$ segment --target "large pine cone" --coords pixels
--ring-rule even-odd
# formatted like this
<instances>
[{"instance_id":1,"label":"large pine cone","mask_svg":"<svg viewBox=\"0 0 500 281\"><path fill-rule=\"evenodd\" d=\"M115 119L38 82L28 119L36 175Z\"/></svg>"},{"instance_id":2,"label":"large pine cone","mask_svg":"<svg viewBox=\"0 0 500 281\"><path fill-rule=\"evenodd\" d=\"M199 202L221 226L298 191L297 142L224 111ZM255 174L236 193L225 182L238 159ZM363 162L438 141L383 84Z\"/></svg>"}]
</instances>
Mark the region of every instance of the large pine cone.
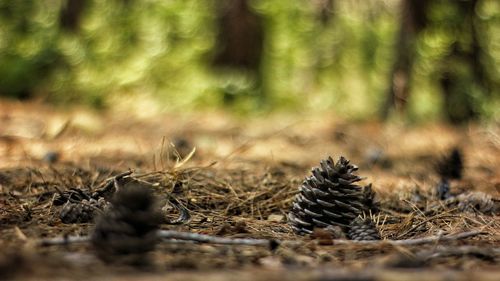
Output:
<instances>
[{"instance_id":1,"label":"large pine cone","mask_svg":"<svg viewBox=\"0 0 500 281\"><path fill-rule=\"evenodd\" d=\"M462 179L463 168L464 168L462 152L459 148L453 148L449 154L442 157L435 165L436 170L439 175L444 179Z\"/></svg>"},{"instance_id":2,"label":"large pine cone","mask_svg":"<svg viewBox=\"0 0 500 281\"><path fill-rule=\"evenodd\" d=\"M161 213L157 208L154 196L149 188L133 182L124 186L115 196L112 200L112 205L97 221L92 237L92 243L96 250L99 257L106 261L115 261L137 265L147 262L145 254L150 251L153 250L158 241L157 232L162 221L162 217Z\"/></svg>"},{"instance_id":3,"label":"large pine cone","mask_svg":"<svg viewBox=\"0 0 500 281\"><path fill-rule=\"evenodd\" d=\"M441 178L440 182L436 187L436 191L438 199L445 200L451 197L450 188L450 179L461 179L463 171L463 158L461 150L458 148L454 148L449 154L442 157L435 163L435 169Z\"/></svg>"},{"instance_id":4,"label":"large pine cone","mask_svg":"<svg viewBox=\"0 0 500 281\"><path fill-rule=\"evenodd\" d=\"M354 240L381 240L380 235L373 221L370 217L359 217L352 221L349 227L348 235L349 239Z\"/></svg>"},{"instance_id":5,"label":"large pine cone","mask_svg":"<svg viewBox=\"0 0 500 281\"><path fill-rule=\"evenodd\" d=\"M359 169L354 165L350 164L346 158L342 157L334 164L334 160L330 157L320 162L320 167L312 168L312 175L306 178L300 187L300 192L295 198L292 209L288 216L289 222L296 233L301 234L306 234L311 233L315 227L323 228L336 225L342 227L345 232L349 228L349 225L355 218L364 213L375 212L377 208L374 199L374 193L369 185L364 187L354 184L362 179L353 173Z\"/></svg>"}]
</instances>

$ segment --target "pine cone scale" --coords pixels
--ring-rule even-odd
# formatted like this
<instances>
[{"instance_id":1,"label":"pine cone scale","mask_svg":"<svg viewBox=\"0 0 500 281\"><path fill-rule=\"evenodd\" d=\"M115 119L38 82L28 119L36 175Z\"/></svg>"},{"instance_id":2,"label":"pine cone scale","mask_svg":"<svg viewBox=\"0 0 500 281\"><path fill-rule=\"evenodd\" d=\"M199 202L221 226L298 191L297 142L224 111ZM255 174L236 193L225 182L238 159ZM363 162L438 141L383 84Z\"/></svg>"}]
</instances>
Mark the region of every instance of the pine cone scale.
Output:
<instances>
[{"instance_id":1,"label":"pine cone scale","mask_svg":"<svg viewBox=\"0 0 500 281\"><path fill-rule=\"evenodd\" d=\"M354 182L359 181L359 179L349 179L351 180L344 179L340 177L338 179L338 183L342 185L349 185L353 183Z\"/></svg>"},{"instance_id":2,"label":"pine cone scale","mask_svg":"<svg viewBox=\"0 0 500 281\"><path fill-rule=\"evenodd\" d=\"M321 197L325 197L329 195L329 193L324 191L322 191L319 189L314 189L313 192L315 196Z\"/></svg>"},{"instance_id":3,"label":"pine cone scale","mask_svg":"<svg viewBox=\"0 0 500 281\"><path fill-rule=\"evenodd\" d=\"M297 217L294 217L293 219L295 222L300 224L304 226L310 226L313 224L304 221Z\"/></svg>"},{"instance_id":4,"label":"pine cone scale","mask_svg":"<svg viewBox=\"0 0 500 281\"><path fill-rule=\"evenodd\" d=\"M313 212L308 209L304 209L304 213L311 216L316 218L320 218L324 216L322 214Z\"/></svg>"},{"instance_id":5,"label":"pine cone scale","mask_svg":"<svg viewBox=\"0 0 500 281\"><path fill-rule=\"evenodd\" d=\"M319 227L327 227L331 225L330 223L326 222L313 218L312 221Z\"/></svg>"},{"instance_id":6,"label":"pine cone scale","mask_svg":"<svg viewBox=\"0 0 500 281\"><path fill-rule=\"evenodd\" d=\"M324 201L320 199L316 199L316 200L319 204L320 205L327 208L331 208L336 207L336 204Z\"/></svg>"},{"instance_id":7,"label":"pine cone scale","mask_svg":"<svg viewBox=\"0 0 500 281\"><path fill-rule=\"evenodd\" d=\"M315 206L319 204L310 200L305 196L303 195L301 195L297 198L299 202L304 203L304 202L311 206Z\"/></svg>"},{"instance_id":8,"label":"pine cone scale","mask_svg":"<svg viewBox=\"0 0 500 281\"><path fill-rule=\"evenodd\" d=\"M325 210L323 212L328 216L329 216L335 219L339 219L343 217L343 215L335 213Z\"/></svg>"}]
</instances>

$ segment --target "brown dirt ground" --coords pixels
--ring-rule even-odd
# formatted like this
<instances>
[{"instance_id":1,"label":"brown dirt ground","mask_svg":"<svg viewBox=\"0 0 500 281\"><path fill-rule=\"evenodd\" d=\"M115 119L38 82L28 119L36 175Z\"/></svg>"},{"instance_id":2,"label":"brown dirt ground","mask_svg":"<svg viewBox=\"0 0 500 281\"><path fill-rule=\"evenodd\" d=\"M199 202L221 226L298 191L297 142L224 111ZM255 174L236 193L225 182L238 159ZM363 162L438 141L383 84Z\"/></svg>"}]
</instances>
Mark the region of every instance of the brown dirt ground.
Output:
<instances>
[{"instance_id":1,"label":"brown dirt ground","mask_svg":"<svg viewBox=\"0 0 500 281\"><path fill-rule=\"evenodd\" d=\"M500 195L500 124L475 124L459 127L436 124L413 126L394 121L388 124L346 121L330 116L290 116L278 115L241 119L217 112L183 115L166 114L158 117L136 117L120 112L97 113L82 109L56 109L38 104L28 104L0 101L0 267L0 278L43 280L87 279L98 280L402 280L499 280L500 217L497 209L491 214L467 213L440 206L432 194L439 179L433 169L433 163L453 147L460 146L465 157L464 178L450 182L453 194L479 190L492 196L497 206ZM146 270L106 264L97 259L89 245L39 247L33 242L40 238L68 235L86 235L92 230L92 224L62 224L58 216L61 207L52 205L52 198L57 191L75 187L95 187L105 179L132 168L137 175L157 171L161 173L157 194L175 191L175 196L191 211L193 218L187 225L177 226L166 225L161 228L233 237L293 240L300 243L283 245L276 250L246 246L225 246L206 244L161 244L152 254L153 265ZM385 239L406 239L478 229L484 230L485 234L463 240L413 246L369 245L328 245L315 237L293 235L286 221L286 216L299 184L313 166L328 155L336 157L342 154L360 167L359 175L366 177L363 183L371 182L382 205L377 226ZM176 166L176 153L187 156L194 146L197 152L187 162ZM422 212L434 205L436 212Z\"/></svg>"}]
</instances>

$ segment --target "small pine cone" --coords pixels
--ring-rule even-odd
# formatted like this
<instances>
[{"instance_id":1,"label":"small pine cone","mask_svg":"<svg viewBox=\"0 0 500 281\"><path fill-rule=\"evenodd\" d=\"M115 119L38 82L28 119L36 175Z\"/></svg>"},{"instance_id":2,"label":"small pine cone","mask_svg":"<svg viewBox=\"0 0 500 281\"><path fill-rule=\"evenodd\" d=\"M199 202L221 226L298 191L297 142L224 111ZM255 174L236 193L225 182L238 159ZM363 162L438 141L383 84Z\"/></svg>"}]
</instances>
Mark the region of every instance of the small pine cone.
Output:
<instances>
[{"instance_id":1,"label":"small pine cone","mask_svg":"<svg viewBox=\"0 0 500 281\"><path fill-rule=\"evenodd\" d=\"M142 265L147 264L147 258L146 254L154 248L158 241L157 232L162 221L162 215L156 205L155 198L150 189L135 182L131 182L123 187L117 192L112 200L112 205L98 220L91 238L93 246L96 250L99 257L108 262L115 261L135 265Z\"/></svg>"},{"instance_id":2,"label":"small pine cone","mask_svg":"<svg viewBox=\"0 0 500 281\"><path fill-rule=\"evenodd\" d=\"M379 211L379 204L380 203L375 200L375 195L376 195L372 188L372 184L370 183L363 188L363 191L362 202L365 207L365 212L366 210L369 212L374 213L378 213Z\"/></svg>"},{"instance_id":3,"label":"small pine cone","mask_svg":"<svg viewBox=\"0 0 500 281\"><path fill-rule=\"evenodd\" d=\"M71 188L69 189L58 193L54 196L53 203L55 206L59 206L64 204L68 202L68 201L75 202L85 200L83 199L89 200L92 198L90 193L88 190L77 188Z\"/></svg>"},{"instance_id":4,"label":"small pine cone","mask_svg":"<svg viewBox=\"0 0 500 281\"><path fill-rule=\"evenodd\" d=\"M443 157L437 162L435 167L437 172L442 178L447 179L459 179L462 177L463 167L463 158L462 153L459 148L454 148L449 154Z\"/></svg>"},{"instance_id":5,"label":"small pine cone","mask_svg":"<svg viewBox=\"0 0 500 281\"><path fill-rule=\"evenodd\" d=\"M109 203L102 198L97 199L99 200L92 199L88 200L83 200L77 203L73 203L69 201L66 202L62 208L59 216L62 222L66 224L77 223L84 223L91 222L98 213L105 210L108 207Z\"/></svg>"},{"instance_id":6,"label":"small pine cone","mask_svg":"<svg viewBox=\"0 0 500 281\"><path fill-rule=\"evenodd\" d=\"M448 179L444 178L443 177L437 186L436 189L437 196L439 200L445 200L449 198L450 198L451 194L450 193L450 185Z\"/></svg>"},{"instance_id":7,"label":"small pine cone","mask_svg":"<svg viewBox=\"0 0 500 281\"><path fill-rule=\"evenodd\" d=\"M359 169L354 165L350 164L348 160L341 156L335 164L333 160L330 156L329 158L320 162L320 167L312 168L312 175L306 178L300 187L300 192L295 198L292 209L288 216L289 222L296 233L301 234L310 234L315 227L323 228L334 225L339 226L346 230L350 222L362 213L376 212L377 208L374 198L375 194L372 190L370 185L364 187L354 184L362 179L353 173Z\"/></svg>"},{"instance_id":8,"label":"small pine cone","mask_svg":"<svg viewBox=\"0 0 500 281\"><path fill-rule=\"evenodd\" d=\"M490 195L482 192L469 192L461 194L456 197L456 201L458 202L458 209L464 212L472 212L470 213L479 212L487 214L494 212L495 204Z\"/></svg>"},{"instance_id":9,"label":"small pine cone","mask_svg":"<svg viewBox=\"0 0 500 281\"><path fill-rule=\"evenodd\" d=\"M353 220L349 226L348 237L352 240L381 240L380 235L373 221L370 217L358 217L354 220Z\"/></svg>"}]
</instances>

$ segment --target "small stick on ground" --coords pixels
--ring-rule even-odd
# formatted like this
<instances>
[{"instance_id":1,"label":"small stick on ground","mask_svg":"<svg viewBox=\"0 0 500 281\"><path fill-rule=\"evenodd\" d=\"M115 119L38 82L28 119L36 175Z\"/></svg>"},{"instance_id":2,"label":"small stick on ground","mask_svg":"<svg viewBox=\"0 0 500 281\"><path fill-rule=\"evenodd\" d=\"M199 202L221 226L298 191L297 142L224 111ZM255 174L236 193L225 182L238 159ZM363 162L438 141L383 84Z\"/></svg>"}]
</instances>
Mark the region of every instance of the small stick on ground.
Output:
<instances>
[{"instance_id":1,"label":"small stick on ground","mask_svg":"<svg viewBox=\"0 0 500 281\"><path fill-rule=\"evenodd\" d=\"M447 247L440 246L431 250L424 250L416 253L416 258L423 260L429 260L433 258L447 257L452 256L476 256L480 257L484 259L489 259L494 260L500 257L500 249L484 247L471 246Z\"/></svg>"},{"instance_id":2,"label":"small stick on ground","mask_svg":"<svg viewBox=\"0 0 500 281\"><path fill-rule=\"evenodd\" d=\"M272 240L264 239L252 239L230 238L220 237L208 235L194 233L173 231L165 230L158 231L158 236L163 239L176 239L180 240L193 241L201 243L221 244L228 245L238 245L261 246L270 246Z\"/></svg>"},{"instance_id":3,"label":"small stick on ground","mask_svg":"<svg viewBox=\"0 0 500 281\"><path fill-rule=\"evenodd\" d=\"M163 241L168 243L172 239L205 243L231 245L267 246L273 247L282 243L280 240L256 239L227 238L201 234L186 232L182 232L166 230L159 230L157 233L158 237L164 239ZM368 240L362 241L337 239L332 241L335 244L357 244L370 245L385 244L409 246L410 245L416 245L446 241L459 240L483 234L484 232L480 230L476 230L455 234L451 234L443 236L438 235L415 239L395 240ZM38 245L42 246L59 245L64 245L91 241L89 236L67 236L65 237L58 237L38 240ZM287 241L285 242L299 243L299 241Z\"/></svg>"},{"instance_id":4,"label":"small stick on ground","mask_svg":"<svg viewBox=\"0 0 500 281\"><path fill-rule=\"evenodd\" d=\"M403 246L416 245L446 241L458 240L467 238L479 235L485 233L481 230L474 230L472 231L463 232L456 234L451 234L443 236L439 235L431 236L420 238L413 239L395 240L364 240L359 241L351 240L333 240L333 244L366 244L373 245L380 244L403 245Z\"/></svg>"},{"instance_id":5,"label":"small stick on ground","mask_svg":"<svg viewBox=\"0 0 500 281\"><path fill-rule=\"evenodd\" d=\"M227 238L207 235L194 233L163 230L159 230L157 233L158 237L163 239L164 242L180 240L197 242L202 243L220 244L229 245L237 245L260 246L272 246L280 242L277 241L264 239L253 239ZM65 245L71 244L88 242L91 240L90 236L67 236L63 237L58 237L42 239L36 243L40 246Z\"/></svg>"},{"instance_id":6,"label":"small stick on ground","mask_svg":"<svg viewBox=\"0 0 500 281\"><path fill-rule=\"evenodd\" d=\"M44 246L61 245L66 245L80 243L85 243L90 241L90 236L65 236L61 237L57 237L51 238L41 239L37 241L37 245L44 247Z\"/></svg>"}]
</instances>

